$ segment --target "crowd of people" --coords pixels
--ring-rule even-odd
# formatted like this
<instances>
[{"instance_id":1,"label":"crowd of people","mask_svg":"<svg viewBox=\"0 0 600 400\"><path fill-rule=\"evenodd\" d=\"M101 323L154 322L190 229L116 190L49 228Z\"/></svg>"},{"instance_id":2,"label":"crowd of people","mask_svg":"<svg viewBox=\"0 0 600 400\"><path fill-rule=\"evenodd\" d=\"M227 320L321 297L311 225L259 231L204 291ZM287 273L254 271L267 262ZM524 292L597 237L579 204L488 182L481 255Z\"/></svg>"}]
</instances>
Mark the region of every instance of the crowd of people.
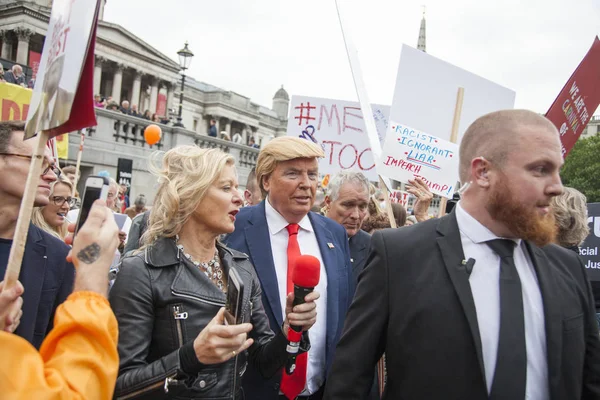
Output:
<instances>
[{"instance_id":1,"label":"crowd of people","mask_svg":"<svg viewBox=\"0 0 600 400\"><path fill-rule=\"evenodd\" d=\"M3 393L12 398L154 398L285 399L315 400L322 399L600 399L600 292L589 284L577 247L588 234L585 197L572 188L563 188L558 171L563 163L558 132L549 120L533 112L511 109L482 116L467 129L460 145L461 198L450 213L438 219L427 215L433 195L423 180L412 180L405 189L416 198L412 211L385 201L385 190L376 189L361 172L344 171L332 176L327 186L320 189L318 159L324 156L321 146L290 136L273 139L262 148L243 193L239 191L235 160L223 151L187 145L168 150L153 169L159 188L150 210L143 197L119 211L132 217L131 227L117 228L110 210L127 192L112 180L106 204L98 202L75 240L63 230L65 213L68 218L72 189L47 155L37 192L34 224L42 218L48 227L30 226L19 284L0 293L1 348L8 361L0 377ZM23 139L22 124L0 123L0 168L10 179L1 181L0 274L5 269L33 147ZM299 255L311 255L319 261L319 281L301 304L294 303L293 275ZM229 272L236 270L243 285L240 323L225 323ZM283 367L289 362L289 341L299 342L293 373ZM9 379L16 364L26 379Z\"/></svg>"},{"instance_id":2,"label":"crowd of people","mask_svg":"<svg viewBox=\"0 0 600 400\"><path fill-rule=\"evenodd\" d=\"M165 116L161 116L156 113L153 113L148 109L143 112L139 111L137 104L132 104L127 100L123 100L119 106L119 103L113 100L112 96L105 97L97 93L94 97L94 108L101 108L113 111L120 112L124 114L143 119L156 123L167 124L171 123L171 119Z\"/></svg>"},{"instance_id":3,"label":"crowd of people","mask_svg":"<svg viewBox=\"0 0 600 400\"><path fill-rule=\"evenodd\" d=\"M23 70L22 66L18 64L14 64L10 69L6 71L0 62L0 82L4 82L14 84L31 89L32 89L35 83L35 79L31 79L30 78L28 82Z\"/></svg>"}]
</instances>

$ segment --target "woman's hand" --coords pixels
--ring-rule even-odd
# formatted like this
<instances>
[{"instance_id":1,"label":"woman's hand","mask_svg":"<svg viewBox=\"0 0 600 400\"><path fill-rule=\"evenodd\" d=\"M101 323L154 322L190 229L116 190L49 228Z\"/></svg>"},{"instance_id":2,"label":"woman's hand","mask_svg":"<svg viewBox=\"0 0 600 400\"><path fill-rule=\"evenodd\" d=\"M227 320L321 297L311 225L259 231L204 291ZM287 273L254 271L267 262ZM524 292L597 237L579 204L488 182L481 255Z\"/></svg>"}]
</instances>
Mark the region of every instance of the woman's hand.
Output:
<instances>
[{"instance_id":1,"label":"woman's hand","mask_svg":"<svg viewBox=\"0 0 600 400\"><path fill-rule=\"evenodd\" d=\"M428 210L430 205L433 198L433 195L429 188L424 181L419 178L413 179L415 180L409 179L409 185L406 186L406 191L412 194L417 198L413 206L414 215L419 223L428 219Z\"/></svg>"},{"instance_id":2,"label":"woman's hand","mask_svg":"<svg viewBox=\"0 0 600 400\"><path fill-rule=\"evenodd\" d=\"M301 326L303 331L307 331L315 324L317 316L316 301L321 296L317 291L313 291L305 297L305 303L293 306L294 294L292 293L288 294L286 301L286 318L283 325L283 331L287 338L288 330L290 325Z\"/></svg>"},{"instance_id":3,"label":"woman's hand","mask_svg":"<svg viewBox=\"0 0 600 400\"><path fill-rule=\"evenodd\" d=\"M249 348L253 343L253 339L247 339L247 335L253 328L250 323L245 323L237 325L224 325L224 316L225 308L221 308L217 314L195 339L193 345L197 357L200 362L207 365L221 363L228 360Z\"/></svg>"}]
</instances>

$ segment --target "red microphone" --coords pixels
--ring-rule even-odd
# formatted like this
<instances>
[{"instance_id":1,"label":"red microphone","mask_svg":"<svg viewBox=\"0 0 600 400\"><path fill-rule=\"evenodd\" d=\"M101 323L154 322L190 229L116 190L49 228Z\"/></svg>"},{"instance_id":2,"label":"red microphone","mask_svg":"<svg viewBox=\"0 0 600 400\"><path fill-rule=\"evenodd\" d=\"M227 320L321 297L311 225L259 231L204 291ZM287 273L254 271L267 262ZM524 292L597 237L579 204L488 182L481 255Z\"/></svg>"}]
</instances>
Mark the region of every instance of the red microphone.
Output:
<instances>
[{"instance_id":1,"label":"red microphone","mask_svg":"<svg viewBox=\"0 0 600 400\"><path fill-rule=\"evenodd\" d=\"M316 257L308 255L300 255L294 260L295 264L293 270L292 277L292 281L294 285L294 297L293 306L305 303L305 297L314 290L318 283L320 278L320 262ZM295 369L296 357L298 353L302 334L302 327L290 325L288 332L288 344L286 349L288 354L288 358L285 367L286 373L289 375L293 373Z\"/></svg>"}]
</instances>

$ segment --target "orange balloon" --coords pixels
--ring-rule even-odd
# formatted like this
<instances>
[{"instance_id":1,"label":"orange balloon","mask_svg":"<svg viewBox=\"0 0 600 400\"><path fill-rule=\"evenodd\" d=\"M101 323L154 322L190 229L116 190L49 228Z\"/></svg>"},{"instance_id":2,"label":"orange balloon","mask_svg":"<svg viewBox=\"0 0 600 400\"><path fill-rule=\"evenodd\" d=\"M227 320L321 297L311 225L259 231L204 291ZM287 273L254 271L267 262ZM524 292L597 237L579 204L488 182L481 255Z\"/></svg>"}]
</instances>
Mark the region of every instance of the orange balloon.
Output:
<instances>
[{"instance_id":1,"label":"orange balloon","mask_svg":"<svg viewBox=\"0 0 600 400\"><path fill-rule=\"evenodd\" d=\"M144 136L146 143L147 143L151 146L159 142L161 138L162 134L162 130L159 126L155 124L151 124L146 127L144 132Z\"/></svg>"}]
</instances>

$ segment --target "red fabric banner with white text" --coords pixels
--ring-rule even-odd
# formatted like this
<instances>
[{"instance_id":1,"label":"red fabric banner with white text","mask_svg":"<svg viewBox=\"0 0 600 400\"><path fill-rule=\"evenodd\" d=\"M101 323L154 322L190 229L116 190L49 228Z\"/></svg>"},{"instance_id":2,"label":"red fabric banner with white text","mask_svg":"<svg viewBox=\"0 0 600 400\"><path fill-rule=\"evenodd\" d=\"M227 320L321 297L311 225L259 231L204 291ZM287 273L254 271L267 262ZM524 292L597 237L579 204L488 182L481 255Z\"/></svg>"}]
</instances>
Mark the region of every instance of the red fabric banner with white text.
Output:
<instances>
[{"instance_id":1,"label":"red fabric banner with white text","mask_svg":"<svg viewBox=\"0 0 600 400\"><path fill-rule=\"evenodd\" d=\"M590 49L553 103L545 116L559 129L563 158L565 158L587 125L592 115L600 104L600 40L596 37Z\"/></svg>"}]
</instances>

